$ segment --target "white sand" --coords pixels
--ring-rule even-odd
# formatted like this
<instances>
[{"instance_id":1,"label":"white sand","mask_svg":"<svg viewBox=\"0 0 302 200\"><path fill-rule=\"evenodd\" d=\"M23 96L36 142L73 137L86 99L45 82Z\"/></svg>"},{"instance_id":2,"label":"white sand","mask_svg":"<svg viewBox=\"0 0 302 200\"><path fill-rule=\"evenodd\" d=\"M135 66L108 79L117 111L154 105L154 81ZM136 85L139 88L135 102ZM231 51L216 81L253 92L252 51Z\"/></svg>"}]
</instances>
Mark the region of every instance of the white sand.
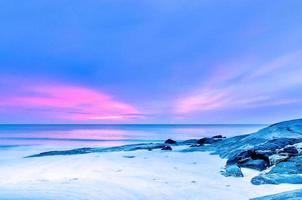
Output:
<instances>
[{"instance_id":1,"label":"white sand","mask_svg":"<svg viewBox=\"0 0 302 200\"><path fill-rule=\"evenodd\" d=\"M100 199L105 200L162 200L166 199L177 200L236 200L241 200L301 188L301 185L269 185L255 186L250 183L250 178L258 172L251 170L242 170L246 178L228 178L221 176L219 172L225 161L218 157L199 152L191 153L185 153L154 151L119 152L111 153L100 153L70 156L57 156L25 159L21 157L47 150L40 147L23 147L13 149L0 151L0 199L32 199L75 200L89 199L96 200ZM123 156L135 156L135 158L126 158Z\"/></svg>"}]
</instances>

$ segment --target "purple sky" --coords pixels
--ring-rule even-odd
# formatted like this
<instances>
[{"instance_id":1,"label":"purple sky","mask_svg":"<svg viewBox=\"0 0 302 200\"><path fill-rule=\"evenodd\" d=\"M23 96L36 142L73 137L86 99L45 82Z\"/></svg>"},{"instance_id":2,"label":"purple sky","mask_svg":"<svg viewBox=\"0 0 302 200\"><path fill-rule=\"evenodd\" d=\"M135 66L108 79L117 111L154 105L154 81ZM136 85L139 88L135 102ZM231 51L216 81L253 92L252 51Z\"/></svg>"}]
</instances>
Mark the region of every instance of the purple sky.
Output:
<instances>
[{"instance_id":1,"label":"purple sky","mask_svg":"<svg viewBox=\"0 0 302 200\"><path fill-rule=\"evenodd\" d=\"M23 1L0 1L0 123L269 123L302 117L302 0L266 0L223 1L201 0L149 0L96 0L78 1L57 0L41 1L33 0Z\"/></svg>"}]
</instances>

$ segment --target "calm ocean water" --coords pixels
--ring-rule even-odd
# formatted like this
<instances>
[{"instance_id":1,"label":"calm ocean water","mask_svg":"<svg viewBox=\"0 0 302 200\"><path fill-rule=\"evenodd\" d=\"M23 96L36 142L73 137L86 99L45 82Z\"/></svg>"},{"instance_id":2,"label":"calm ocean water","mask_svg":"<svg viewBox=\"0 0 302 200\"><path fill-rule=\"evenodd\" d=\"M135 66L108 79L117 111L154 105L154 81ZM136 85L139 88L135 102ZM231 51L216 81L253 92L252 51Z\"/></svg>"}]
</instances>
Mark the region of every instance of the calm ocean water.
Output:
<instances>
[{"instance_id":1,"label":"calm ocean water","mask_svg":"<svg viewBox=\"0 0 302 200\"><path fill-rule=\"evenodd\" d=\"M245 125L212 125L183 125L179 124L175 125L162 125L158 124L146 125L139 124L123 125L80 125L75 125L0 125L0 146L27 145L48 145L83 146L109 146L134 143L154 141L153 142L164 140L170 138L181 140L196 138L200 138L206 136L211 136L221 134L228 137L236 135L250 133L259 130L267 125L243 124Z\"/></svg>"}]
</instances>

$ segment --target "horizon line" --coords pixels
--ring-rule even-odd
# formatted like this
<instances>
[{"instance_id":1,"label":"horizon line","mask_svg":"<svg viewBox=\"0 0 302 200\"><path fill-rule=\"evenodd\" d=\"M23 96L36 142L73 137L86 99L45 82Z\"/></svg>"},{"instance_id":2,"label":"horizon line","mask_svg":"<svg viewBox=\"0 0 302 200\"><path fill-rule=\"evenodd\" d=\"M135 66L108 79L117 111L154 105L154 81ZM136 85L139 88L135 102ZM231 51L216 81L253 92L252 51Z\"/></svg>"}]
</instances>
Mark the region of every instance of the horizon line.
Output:
<instances>
[{"instance_id":1,"label":"horizon line","mask_svg":"<svg viewBox=\"0 0 302 200\"><path fill-rule=\"evenodd\" d=\"M0 123L0 126L5 125L268 125L273 123L84 123L86 124L82 123Z\"/></svg>"}]
</instances>

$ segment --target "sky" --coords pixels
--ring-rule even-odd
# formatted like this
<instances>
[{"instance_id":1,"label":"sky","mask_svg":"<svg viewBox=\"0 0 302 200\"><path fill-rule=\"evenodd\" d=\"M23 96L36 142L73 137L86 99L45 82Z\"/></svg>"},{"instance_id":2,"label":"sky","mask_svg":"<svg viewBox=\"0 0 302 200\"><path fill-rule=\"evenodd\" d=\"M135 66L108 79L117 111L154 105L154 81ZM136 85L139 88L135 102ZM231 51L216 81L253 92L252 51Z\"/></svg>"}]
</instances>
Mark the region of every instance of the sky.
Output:
<instances>
[{"instance_id":1,"label":"sky","mask_svg":"<svg viewBox=\"0 0 302 200\"><path fill-rule=\"evenodd\" d=\"M0 123L270 123L302 117L302 0L280 0L223 0L219 1L207 0L74 0L43 0L11 1L0 0Z\"/></svg>"}]
</instances>

